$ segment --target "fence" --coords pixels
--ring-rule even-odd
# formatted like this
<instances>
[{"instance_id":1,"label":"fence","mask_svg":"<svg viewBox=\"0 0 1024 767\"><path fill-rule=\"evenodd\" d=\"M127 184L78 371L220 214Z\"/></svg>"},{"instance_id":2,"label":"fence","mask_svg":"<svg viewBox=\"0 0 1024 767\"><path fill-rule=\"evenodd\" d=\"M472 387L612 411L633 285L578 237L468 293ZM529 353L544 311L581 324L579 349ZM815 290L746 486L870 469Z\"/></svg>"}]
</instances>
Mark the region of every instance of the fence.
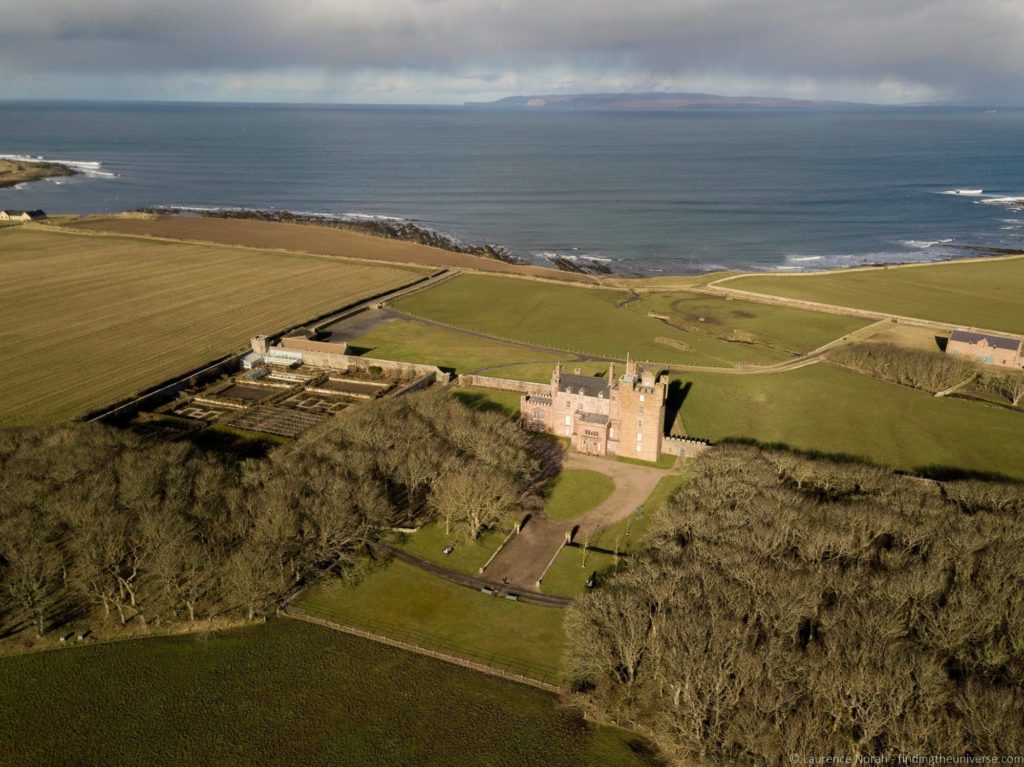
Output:
<instances>
[{"instance_id":1,"label":"fence","mask_svg":"<svg viewBox=\"0 0 1024 767\"><path fill-rule=\"evenodd\" d=\"M323 609L310 610L290 604L283 614L367 639L434 658L470 669L554 692L560 692L560 673L557 668L525 662L450 641L437 636L365 618L354 621L342 612Z\"/></svg>"}]
</instances>

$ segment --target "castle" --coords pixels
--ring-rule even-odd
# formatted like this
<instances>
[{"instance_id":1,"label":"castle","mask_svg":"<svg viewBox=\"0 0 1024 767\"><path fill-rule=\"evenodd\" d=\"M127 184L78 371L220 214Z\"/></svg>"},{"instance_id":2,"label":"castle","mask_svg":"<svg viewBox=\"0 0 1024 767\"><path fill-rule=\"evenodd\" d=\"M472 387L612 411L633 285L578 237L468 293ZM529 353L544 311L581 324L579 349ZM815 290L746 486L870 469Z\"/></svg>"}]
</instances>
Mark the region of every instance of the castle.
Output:
<instances>
[{"instance_id":1,"label":"castle","mask_svg":"<svg viewBox=\"0 0 1024 767\"><path fill-rule=\"evenodd\" d=\"M579 368L572 374L564 373L560 361L556 366L550 382L550 395L522 394L520 409L524 428L570 438L573 447L579 452L592 455L616 455L654 462L658 460L662 447L668 378L627 358L625 373L616 379L614 364L610 364L606 378L581 375Z\"/></svg>"}]
</instances>

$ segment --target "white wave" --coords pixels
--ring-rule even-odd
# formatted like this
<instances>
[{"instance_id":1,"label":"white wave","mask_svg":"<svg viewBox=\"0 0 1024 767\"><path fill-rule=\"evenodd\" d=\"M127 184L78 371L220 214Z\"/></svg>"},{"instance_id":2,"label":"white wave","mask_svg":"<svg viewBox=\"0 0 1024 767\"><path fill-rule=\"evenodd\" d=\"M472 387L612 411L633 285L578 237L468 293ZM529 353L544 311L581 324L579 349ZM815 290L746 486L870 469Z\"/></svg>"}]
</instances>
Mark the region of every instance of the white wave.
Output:
<instances>
[{"instance_id":1,"label":"white wave","mask_svg":"<svg viewBox=\"0 0 1024 767\"><path fill-rule=\"evenodd\" d=\"M984 193L984 189L955 189L942 192L942 194L964 196L979 196Z\"/></svg>"},{"instance_id":2,"label":"white wave","mask_svg":"<svg viewBox=\"0 0 1024 767\"><path fill-rule=\"evenodd\" d=\"M979 201L985 204L992 204L1010 206L1015 206L1024 204L1024 196L1002 196L1000 197L992 197Z\"/></svg>"},{"instance_id":3,"label":"white wave","mask_svg":"<svg viewBox=\"0 0 1024 767\"><path fill-rule=\"evenodd\" d=\"M14 154L0 154L0 159L18 162L35 163L55 163L69 167L86 176L102 178L116 178L117 174L101 170L102 162L94 161L66 160Z\"/></svg>"},{"instance_id":4,"label":"white wave","mask_svg":"<svg viewBox=\"0 0 1024 767\"><path fill-rule=\"evenodd\" d=\"M576 262L576 261L608 263L612 263L615 259L585 254L565 254L554 251L537 251L532 254L540 258L549 259L558 259ZM578 250L576 247L572 250Z\"/></svg>"},{"instance_id":5,"label":"white wave","mask_svg":"<svg viewBox=\"0 0 1024 767\"><path fill-rule=\"evenodd\" d=\"M404 222L409 220L401 217L375 214L355 212L346 212L340 216L341 219L354 220L370 220L387 221ZM329 214L309 214L312 215L321 215L326 217L335 218Z\"/></svg>"},{"instance_id":6,"label":"white wave","mask_svg":"<svg viewBox=\"0 0 1024 767\"><path fill-rule=\"evenodd\" d=\"M933 241L913 240L908 240L902 241L902 244L910 248L917 249L926 249L937 245L946 244L952 242L952 238L947 238Z\"/></svg>"},{"instance_id":7,"label":"white wave","mask_svg":"<svg viewBox=\"0 0 1024 767\"><path fill-rule=\"evenodd\" d=\"M847 268L866 266L929 262L953 257L952 253L937 249L918 249L911 251L878 251L866 253L830 254L808 256L804 255L786 255L784 264L773 267L774 269L795 270L816 270Z\"/></svg>"}]
</instances>

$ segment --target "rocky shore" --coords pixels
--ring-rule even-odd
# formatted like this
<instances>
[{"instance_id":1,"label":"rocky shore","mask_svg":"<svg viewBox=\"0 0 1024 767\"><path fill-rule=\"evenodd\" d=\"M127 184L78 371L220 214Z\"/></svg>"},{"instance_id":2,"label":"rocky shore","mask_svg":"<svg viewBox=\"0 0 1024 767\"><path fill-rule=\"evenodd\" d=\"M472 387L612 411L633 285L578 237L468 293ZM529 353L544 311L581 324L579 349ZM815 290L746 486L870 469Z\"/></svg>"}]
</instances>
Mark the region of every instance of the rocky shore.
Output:
<instances>
[{"instance_id":1,"label":"rocky shore","mask_svg":"<svg viewBox=\"0 0 1024 767\"><path fill-rule=\"evenodd\" d=\"M0 159L0 188L11 187L21 183L36 181L51 177L70 176L79 175L80 171L65 165L51 162L5 159Z\"/></svg>"},{"instance_id":2,"label":"rocky shore","mask_svg":"<svg viewBox=\"0 0 1024 767\"><path fill-rule=\"evenodd\" d=\"M504 247L491 244L464 244L451 236L411 222L399 219L368 217L350 217L301 213L279 210L227 209L198 210L190 208L158 207L143 209L137 212L160 214L191 215L220 218L257 220L270 222L308 224L341 229L392 239L412 242L449 251L495 259L510 264L524 264L528 262L513 255Z\"/></svg>"}]
</instances>

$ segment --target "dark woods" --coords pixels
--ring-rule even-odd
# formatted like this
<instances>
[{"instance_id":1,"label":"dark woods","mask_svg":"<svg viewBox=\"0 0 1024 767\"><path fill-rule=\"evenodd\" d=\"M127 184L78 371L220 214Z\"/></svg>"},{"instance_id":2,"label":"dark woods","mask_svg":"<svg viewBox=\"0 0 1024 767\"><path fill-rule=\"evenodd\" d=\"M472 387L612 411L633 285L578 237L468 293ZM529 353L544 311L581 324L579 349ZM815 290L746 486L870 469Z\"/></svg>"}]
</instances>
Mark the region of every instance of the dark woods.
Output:
<instances>
[{"instance_id":1,"label":"dark woods","mask_svg":"<svg viewBox=\"0 0 1024 767\"><path fill-rule=\"evenodd\" d=\"M509 513L537 473L524 435L504 417L473 411L448 398L415 396L352 409L300 443L279 448L266 459L237 462L182 442L168 443L101 426L84 424L0 432L0 636L31 627L38 634L95 611L113 621L176 621L236 614L251 619L270 613L300 585L328 571L340 572L366 553L367 546L413 516L439 514L461 534L471 538ZM449 490L462 486L462 505L454 509Z\"/></svg>"},{"instance_id":2,"label":"dark woods","mask_svg":"<svg viewBox=\"0 0 1024 767\"><path fill-rule=\"evenodd\" d=\"M696 463L695 476L681 489L648 537L646 550L604 588L575 604L568 614L569 666L577 703L597 718L641 729L675 762L781 764L795 755L1022 754L1024 748L1024 489L1018 485L972 482L937 483L901 477L877 468L812 460L744 447L720 447Z\"/></svg>"}]
</instances>

